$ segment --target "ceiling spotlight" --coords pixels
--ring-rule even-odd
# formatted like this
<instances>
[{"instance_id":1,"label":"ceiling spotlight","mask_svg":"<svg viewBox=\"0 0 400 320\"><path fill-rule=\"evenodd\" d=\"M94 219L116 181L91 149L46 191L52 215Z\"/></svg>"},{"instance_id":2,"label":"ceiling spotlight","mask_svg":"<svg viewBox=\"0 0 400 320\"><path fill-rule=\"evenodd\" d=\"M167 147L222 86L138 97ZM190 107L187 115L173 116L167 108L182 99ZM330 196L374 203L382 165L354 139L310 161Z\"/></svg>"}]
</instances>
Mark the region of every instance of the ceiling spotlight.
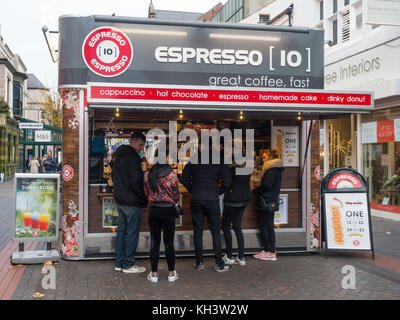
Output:
<instances>
[{"instance_id":1,"label":"ceiling spotlight","mask_svg":"<svg viewBox=\"0 0 400 320\"><path fill-rule=\"evenodd\" d=\"M182 119L183 117L183 115L181 113L179 117Z\"/></svg>"},{"instance_id":2,"label":"ceiling spotlight","mask_svg":"<svg viewBox=\"0 0 400 320\"><path fill-rule=\"evenodd\" d=\"M116 112L119 112L119 108L116 108Z\"/></svg>"},{"instance_id":3,"label":"ceiling spotlight","mask_svg":"<svg viewBox=\"0 0 400 320\"><path fill-rule=\"evenodd\" d=\"M119 117L120 113L119 115L119 111L118 113L117 111L116 116Z\"/></svg>"},{"instance_id":4,"label":"ceiling spotlight","mask_svg":"<svg viewBox=\"0 0 400 320\"><path fill-rule=\"evenodd\" d=\"M183 112L181 108L180 113L181 115Z\"/></svg>"}]
</instances>

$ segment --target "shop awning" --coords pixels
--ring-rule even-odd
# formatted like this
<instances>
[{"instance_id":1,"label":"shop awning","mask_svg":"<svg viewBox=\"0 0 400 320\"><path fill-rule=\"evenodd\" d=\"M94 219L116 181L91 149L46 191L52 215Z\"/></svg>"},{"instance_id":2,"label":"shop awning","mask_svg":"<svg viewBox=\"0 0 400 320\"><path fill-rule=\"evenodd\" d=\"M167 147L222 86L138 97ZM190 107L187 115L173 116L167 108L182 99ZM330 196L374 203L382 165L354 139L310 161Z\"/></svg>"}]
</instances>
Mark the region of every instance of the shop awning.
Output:
<instances>
[{"instance_id":1,"label":"shop awning","mask_svg":"<svg viewBox=\"0 0 400 320\"><path fill-rule=\"evenodd\" d=\"M261 111L277 113L298 112L303 112L317 114L363 113L371 111L374 106L373 92L331 91L322 90L272 89L266 89L235 87L203 87L185 86L112 84L102 83L88 83L88 90L87 103L94 107L117 106L134 106L144 108L171 109L220 110L234 110Z\"/></svg>"}]
</instances>

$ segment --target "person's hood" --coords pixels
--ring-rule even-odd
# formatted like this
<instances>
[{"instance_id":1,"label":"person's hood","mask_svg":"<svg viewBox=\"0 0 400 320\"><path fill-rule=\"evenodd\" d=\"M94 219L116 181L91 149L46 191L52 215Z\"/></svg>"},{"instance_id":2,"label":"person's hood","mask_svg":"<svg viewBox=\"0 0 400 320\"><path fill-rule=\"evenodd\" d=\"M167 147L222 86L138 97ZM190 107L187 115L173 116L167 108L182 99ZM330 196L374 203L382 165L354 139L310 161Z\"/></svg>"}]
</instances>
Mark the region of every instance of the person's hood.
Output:
<instances>
[{"instance_id":1,"label":"person's hood","mask_svg":"<svg viewBox=\"0 0 400 320\"><path fill-rule=\"evenodd\" d=\"M115 151L116 158L122 158L120 157L128 156L137 155L137 153L135 149L129 145L121 145L121 146L117 148L116 153Z\"/></svg>"},{"instance_id":2,"label":"person's hood","mask_svg":"<svg viewBox=\"0 0 400 320\"><path fill-rule=\"evenodd\" d=\"M148 176L149 184L152 190L157 190L157 183L159 179L164 177L168 175L172 172L172 168L167 164L162 164L156 163L150 170L148 174Z\"/></svg>"},{"instance_id":3,"label":"person's hood","mask_svg":"<svg viewBox=\"0 0 400 320\"><path fill-rule=\"evenodd\" d=\"M264 172L272 168L280 168L282 172L284 170L283 165L283 161L281 159L277 158L276 159L272 159L265 162L263 165L262 171Z\"/></svg>"}]
</instances>

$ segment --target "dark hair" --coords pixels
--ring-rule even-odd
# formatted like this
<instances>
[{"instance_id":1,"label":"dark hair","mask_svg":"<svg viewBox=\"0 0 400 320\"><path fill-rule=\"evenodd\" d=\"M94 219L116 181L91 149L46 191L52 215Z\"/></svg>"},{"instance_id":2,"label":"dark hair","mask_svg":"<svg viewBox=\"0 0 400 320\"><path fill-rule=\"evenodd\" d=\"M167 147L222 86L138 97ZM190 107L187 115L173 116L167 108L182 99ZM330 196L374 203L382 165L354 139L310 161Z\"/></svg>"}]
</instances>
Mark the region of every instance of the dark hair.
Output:
<instances>
[{"instance_id":1,"label":"dark hair","mask_svg":"<svg viewBox=\"0 0 400 320\"><path fill-rule=\"evenodd\" d=\"M131 136L131 140L135 140L139 139L143 141L144 142L146 142L146 138L144 134L136 132L137 133L133 133Z\"/></svg>"}]
</instances>

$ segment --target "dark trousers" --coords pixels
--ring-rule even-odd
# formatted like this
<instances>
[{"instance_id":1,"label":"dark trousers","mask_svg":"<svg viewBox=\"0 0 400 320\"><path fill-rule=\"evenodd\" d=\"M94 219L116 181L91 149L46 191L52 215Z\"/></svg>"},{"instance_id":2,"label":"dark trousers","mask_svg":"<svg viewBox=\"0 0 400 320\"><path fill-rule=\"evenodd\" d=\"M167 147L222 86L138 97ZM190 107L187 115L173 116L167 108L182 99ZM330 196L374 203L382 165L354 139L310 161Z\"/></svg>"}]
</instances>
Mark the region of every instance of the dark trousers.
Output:
<instances>
[{"instance_id":1,"label":"dark trousers","mask_svg":"<svg viewBox=\"0 0 400 320\"><path fill-rule=\"evenodd\" d=\"M243 214L246 206L238 207L231 207L225 205L224 207L222 221L222 227L224 235L226 247L227 254L228 258L232 259L232 245L231 224L234 231L237 239L238 247L238 253L239 259L244 258L244 239L242 230L241 226Z\"/></svg>"},{"instance_id":2,"label":"dark trousers","mask_svg":"<svg viewBox=\"0 0 400 320\"><path fill-rule=\"evenodd\" d=\"M135 261L136 251L139 240L139 234L141 222L141 208L128 206L118 205L118 210L119 214L118 219L118 225L116 239L115 259L115 263L116 267L127 269L135 265Z\"/></svg>"},{"instance_id":3,"label":"dark trousers","mask_svg":"<svg viewBox=\"0 0 400 320\"><path fill-rule=\"evenodd\" d=\"M149 211L148 221L150 229L151 240L150 251L151 268L152 272L157 272L158 268L159 254L160 250L161 236L161 230L163 234L163 240L165 249L165 253L169 271L175 271L175 250L174 246L175 224L175 211L174 207L164 207L150 206Z\"/></svg>"},{"instance_id":4,"label":"dark trousers","mask_svg":"<svg viewBox=\"0 0 400 320\"><path fill-rule=\"evenodd\" d=\"M196 259L196 263L198 264L203 262L203 240L202 242L203 232L204 218L206 215L209 226L211 232L216 263L219 266L223 266L221 244L221 238L220 231L221 227L220 214L220 209L219 200L191 200L191 206L192 220L194 232L194 242Z\"/></svg>"},{"instance_id":5,"label":"dark trousers","mask_svg":"<svg viewBox=\"0 0 400 320\"><path fill-rule=\"evenodd\" d=\"M263 246L264 250L264 251L274 253L275 251L275 247L276 241L274 227L274 212L264 211L259 211L259 224L261 236L261 245Z\"/></svg>"}]
</instances>

